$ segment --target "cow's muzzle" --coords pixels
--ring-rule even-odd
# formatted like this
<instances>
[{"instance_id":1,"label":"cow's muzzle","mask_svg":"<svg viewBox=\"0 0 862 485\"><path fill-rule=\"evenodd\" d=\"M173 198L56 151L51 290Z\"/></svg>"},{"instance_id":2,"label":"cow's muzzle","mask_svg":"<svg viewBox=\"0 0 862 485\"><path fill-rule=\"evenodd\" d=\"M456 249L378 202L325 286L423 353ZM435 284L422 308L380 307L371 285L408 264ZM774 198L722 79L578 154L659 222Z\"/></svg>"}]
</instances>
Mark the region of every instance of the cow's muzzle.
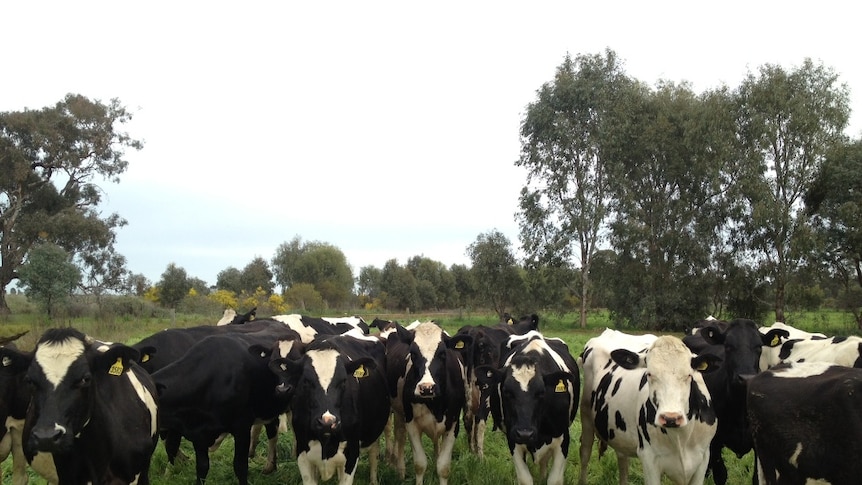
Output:
<instances>
[{"instance_id":1,"label":"cow's muzzle","mask_svg":"<svg viewBox=\"0 0 862 485\"><path fill-rule=\"evenodd\" d=\"M419 383L416 388L415 394L419 397L428 399L436 397L437 393L437 386L433 383Z\"/></svg>"},{"instance_id":2,"label":"cow's muzzle","mask_svg":"<svg viewBox=\"0 0 862 485\"><path fill-rule=\"evenodd\" d=\"M53 425L34 428L31 434L31 438L32 444L38 451L55 453L66 449L71 445L67 432L65 428L59 425Z\"/></svg>"},{"instance_id":3,"label":"cow's muzzle","mask_svg":"<svg viewBox=\"0 0 862 485\"><path fill-rule=\"evenodd\" d=\"M666 428L675 428L683 426L686 424L685 416L681 414L677 413L663 413L658 416L659 425Z\"/></svg>"},{"instance_id":4,"label":"cow's muzzle","mask_svg":"<svg viewBox=\"0 0 862 485\"><path fill-rule=\"evenodd\" d=\"M341 426L341 420L330 414L325 414L317 419L315 423L315 426L320 435L328 437L340 430Z\"/></svg>"},{"instance_id":5,"label":"cow's muzzle","mask_svg":"<svg viewBox=\"0 0 862 485\"><path fill-rule=\"evenodd\" d=\"M520 444L529 444L533 443L536 439L537 435L537 430L534 428L521 428L513 430L513 436L515 443Z\"/></svg>"}]
</instances>

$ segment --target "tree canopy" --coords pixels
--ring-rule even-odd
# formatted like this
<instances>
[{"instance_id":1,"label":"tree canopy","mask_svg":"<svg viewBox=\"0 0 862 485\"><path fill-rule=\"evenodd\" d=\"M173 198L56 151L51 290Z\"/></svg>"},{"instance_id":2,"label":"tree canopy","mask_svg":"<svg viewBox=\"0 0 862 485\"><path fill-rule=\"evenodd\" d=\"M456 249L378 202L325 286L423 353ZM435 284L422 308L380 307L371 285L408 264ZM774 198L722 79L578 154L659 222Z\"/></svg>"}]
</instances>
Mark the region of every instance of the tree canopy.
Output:
<instances>
[{"instance_id":1,"label":"tree canopy","mask_svg":"<svg viewBox=\"0 0 862 485\"><path fill-rule=\"evenodd\" d=\"M18 276L17 272L30 250L37 241L51 241L85 264L103 265L95 272L104 275L116 272L116 268L109 269L105 266L120 262L98 256L99 251L112 248L115 241L115 230L127 223L118 214L102 216L97 209L101 202L102 192L96 182L103 180L117 182L126 168L125 149L142 149L142 143L121 130L122 125L130 121L133 116L115 98L106 104L75 94L70 94L54 106L41 109L0 113L0 262L0 313L9 313L4 288Z\"/></svg>"}]
</instances>

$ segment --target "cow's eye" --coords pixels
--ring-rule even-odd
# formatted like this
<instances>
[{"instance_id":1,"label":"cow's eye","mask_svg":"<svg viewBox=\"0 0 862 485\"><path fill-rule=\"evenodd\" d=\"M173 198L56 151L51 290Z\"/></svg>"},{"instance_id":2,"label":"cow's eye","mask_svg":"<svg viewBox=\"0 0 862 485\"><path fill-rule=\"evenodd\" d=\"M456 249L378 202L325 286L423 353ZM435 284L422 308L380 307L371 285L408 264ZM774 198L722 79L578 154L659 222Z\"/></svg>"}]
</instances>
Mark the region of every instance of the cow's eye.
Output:
<instances>
[{"instance_id":1,"label":"cow's eye","mask_svg":"<svg viewBox=\"0 0 862 485\"><path fill-rule=\"evenodd\" d=\"M88 374L81 377L75 382L74 387L75 388L84 388L89 387L91 380L91 376Z\"/></svg>"}]
</instances>

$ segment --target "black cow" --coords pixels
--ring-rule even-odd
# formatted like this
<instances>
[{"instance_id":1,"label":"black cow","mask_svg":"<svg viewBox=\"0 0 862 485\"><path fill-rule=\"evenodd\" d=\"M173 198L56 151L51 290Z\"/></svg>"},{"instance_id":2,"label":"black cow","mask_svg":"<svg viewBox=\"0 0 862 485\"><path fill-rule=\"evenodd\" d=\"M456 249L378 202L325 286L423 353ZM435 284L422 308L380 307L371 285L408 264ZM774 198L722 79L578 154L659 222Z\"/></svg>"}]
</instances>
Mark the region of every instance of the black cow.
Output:
<instances>
[{"instance_id":1,"label":"black cow","mask_svg":"<svg viewBox=\"0 0 862 485\"><path fill-rule=\"evenodd\" d=\"M209 471L208 449L224 432L233 435L235 442L233 467L241 485L247 484L248 460L246 453L250 448L250 435L253 424L261 422L269 424L267 428L270 450L274 449L277 427L275 423L279 415L286 411L289 401L275 393L276 379L268 368L271 355L258 349L273 347L278 340L300 339L295 332L276 322L269 322L268 328L255 332L230 332L208 336L191 347L182 357L152 374L161 398L163 428L170 430L179 430L164 441L168 456L175 456L179 445L178 434L192 442L195 451L197 482L203 483ZM265 472L273 471L275 464L275 457L270 453Z\"/></svg>"},{"instance_id":2,"label":"black cow","mask_svg":"<svg viewBox=\"0 0 862 485\"><path fill-rule=\"evenodd\" d=\"M781 364L757 375L748 382L748 416L753 436L759 481L765 484L820 484L847 485L858 484L862 475L862 419L862 369L854 368L819 362Z\"/></svg>"},{"instance_id":3,"label":"black cow","mask_svg":"<svg viewBox=\"0 0 862 485\"><path fill-rule=\"evenodd\" d=\"M505 352L501 357L501 367L487 366L477 367L476 374L479 384L489 386L492 390L492 411L495 416L495 423L499 421L505 433L519 483L532 485L533 481L526 459L528 453L545 470L550 460L551 464L547 479L549 485L562 485L570 441L569 429L576 415L580 393L580 381L578 367L566 344L559 339L546 339L536 330L521 336L510 336L505 345Z\"/></svg>"},{"instance_id":4,"label":"black cow","mask_svg":"<svg viewBox=\"0 0 862 485\"><path fill-rule=\"evenodd\" d=\"M297 462L304 484L317 484L319 479L328 480L337 470L341 483L352 483L361 449L368 448L371 483L377 484L378 447L377 442L389 418L390 408L385 375L386 347L378 337L356 335L349 333L316 340L309 345L300 359L278 357L272 360L270 367L282 383L278 389L294 387L302 398L293 400L291 407L292 423L296 441Z\"/></svg>"},{"instance_id":5,"label":"black cow","mask_svg":"<svg viewBox=\"0 0 862 485\"><path fill-rule=\"evenodd\" d=\"M150 460L158 439L158 409L155 388L150 376L136 364L139 356L135 349L121 344L101 345L74 328L48 329L40 338L33 353L24 353L8 348L0 349L0 359L18 362L3 369L23 373L32 393L23 431L25 454L31 456L38 452L52 452L60 484L106 483L114 484L129 483L147 484Z\"/></svg>"},{"instance_id":6,"label":"black cow","mask_svg":"<svg viewBox=\"0 0 862 485\"><path fill-rule=\"evenodd\" d=\"M470 337L461 335L450 337L433 321L419 323L412 331L398 325L395 333L389 335L387 342L387 379L394 412L397 469L402 480L405 475L403 434L405 430L409 437L413 453L416 483L422 483L427 464L427 457L422 446L422 433L431 437L436 453L436 466L440 485L448 484L452 451L459 429L459 419L466 400L466 370L462 355L456 350L470 344Z\"/></svg>"},{"instance_id":7,"label":"black cow","mask_svg":"<svg viewBox=\"0 0 862 485\"><path fill-rule=\"evenodd\" d=\"M787 336L787 330L774 329L764 334L759 332L757 326L753 321L745 319L737 319L729 322L707 320L696 326L701 330L685 336L682 340L690 350L699 355L712 354L721 360L717 370L703 375L706 385L712 398L718 421L717 431L710 445L710 460L708 470L712 471L714 480L717 485L724 485L727 480L727 471L722 455L722 449L726 447L741 457L753 448L751 434L746 421L745 379L758 373L762 348L779 346L782 338Z\"/></svg>"}]
</instances>

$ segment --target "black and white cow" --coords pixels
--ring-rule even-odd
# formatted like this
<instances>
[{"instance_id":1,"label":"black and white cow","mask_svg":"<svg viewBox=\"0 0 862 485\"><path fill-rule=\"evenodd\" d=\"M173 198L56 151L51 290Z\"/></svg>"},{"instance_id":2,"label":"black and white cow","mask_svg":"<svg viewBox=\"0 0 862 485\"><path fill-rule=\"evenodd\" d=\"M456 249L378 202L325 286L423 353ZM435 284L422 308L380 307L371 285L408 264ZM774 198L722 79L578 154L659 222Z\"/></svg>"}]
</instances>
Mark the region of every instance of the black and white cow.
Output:
<instances>
[{"instance_id":1,"label":"black and white cow","mask_svg":"<svg viewBox=\"0 0 862 485\"><path fill-rule=\"evenodd\" d=\"M787 337L782 336L780 340L782 344L790 340L815 340L826 339L827 335L820 333L813 333L801 330L781 322L776 322L769 326L762 326L757 329L763 334L768 334L771 330L778 329L786 331ZM781 355L782 345L765 346L762 351L760 363L760 371L765 370L780 363L782 359L778 356Z\"/></svg>"},{"instance_id":2,"label":"black and white cow","mask_svg":"<svg viewBox=\"0 0 862 485\"><path fill-rule=\"evenodd\" d=\"M768 485L779 484L821 484L844 485L859 484L862 473L862 369L848 367L819 362L782 364L759 374L748 381L748 415L754 439L759 483Z\"/></svg>"},{"instance_id":3,"label":"black and white cow","mask_svg":"<svg viewBox=\"0 0 862 485\"><path fill-rule=\"evenodd\" d=\"M246 485L248 478L248 461L247 452L250 448L252 426L256 423L268 423L267 430L270 445L265 474L275 469L274 453L278 418L289 406L289 396L275 394L276 378L269 370L270 354L259 349L271 349L278 340L300 339L297 334L282 324L272 321L266 329L255 332L229 332L208 336L192 346L183 356L152 374L160 394L163 429L175 431L165 437L165 446L168 456L176 456L180 435L192 442L195 452L197 480L203 484L209 469L208 449L224 433L232 434L235 441L233 468L241 485Z\"/></svg>"},{"instance_id":4,"label":"black and white cow","mask_svg":"<svg viewBox=\"0 0 862 485\"><path fill-rule=\"evenodd\" d=\"M534 483L527 462L527 454L540 464L543 475L551 462L547 478L548 485L562 485L570 441L569 429L576 415L580 393L580 382L578 366L565 343L558 339L546 339L538 331L531 331L524 335L510 336L505 345L505 352L501 358L501 366L482 366L475 368L479 386L489 386L492 390L495 422L499 421L505 433L519 483L523 485Z\"/></svg>"},{"instance_id":5,"label":"black and white cow","mask_svg":"<svg viewBox=\"0 0 862 485\"><path fill-rule=\"evenodd\" d=\"M293 400L291 407L298 465L304 484L317 484L319 479L327 480L337 473L341 485L350 485L353 481L361 449L368 449L371 483L377 484L378 440L389 418L390 406L385 375L386 357L386 345L377 337L350 332L316 340L309 345L300 359L278 358L272 360L270 367L281 383L288 382L302 398Z\"/></svg>"},{"instance_id":6,"label":"black and white cow","mask_svg":"<svg viewBox=\"0 0 862 485\"><path fill-rule=\"evenodd\" d=\"M256 316L257 307L255 307L243 314L237 314L235 310L231 308L225 310L221 319L217 322L216 326L229 325L241 325L252 321Z\"/></svg>"},{"instance_id":7,"label":"black and white cow","mask_svg":"<svg viewBox=\"0 0 862 485\"><path fill-rule=\"evenodd\" d=\"M403 434L401 430L405 430L412 446L417 485L422 485L427 465L427 457L422 446L422 434L429 436L437 453L436 466L440 485L447 485L450 471L451 455L459 429L460 415L465 403L466 367L458 350L471 343L468 336L449 336L433 321L418 323L412 331L398 325L395 333L389 335L387 342L387 379L394 413L397 469L402 480L405 475Z\"/></svg>"},{"instance_id":8,"label":"black and white cow","mask_svg":"<svg viewBox=\"0 0 862 485\"><path fill-rule=\"evenodd\" d=\"M752 450L753 444L750 431L747 425L745 380L758 373L763 349L777 348L788 333L786 329L774 328L765 333L760 332L755 322L747 319L736 319L729 322L721 321L704 321L698 332L684 336L683 341L690 350L699 355L710 354L719 359L717 370L706 374L703 377L710 394L718 421L718 427L710 447L710 460L708 470L711 470L716 484L723 485L727 482L727 470L722 455L722 449L726 447L740 457Z\"/></svg>"},{"instance_id":9,"label":"black and white cow","mask_svg":"<svg viewBox=\"0 0 862 485\"><path fill-rule=\"evenodd\" d=\"M147 484L150 460L158 439L158 401L153 383L149 375L137 365L138 352L130 347L118 344L103 346L73 328L48 329L40 338L33 353L22 353L8 348L0 349L0 359L22 359L29 362L24 371L25 379L32 393L23 431L25 455L32 455L39 451L52 453L60 484L113 483L127 483Z\"/></svg>"},{"instance_id":10,"label":"black and white cow","mask_svg":"<svg viewBox=\"0 0 862 485\"><path fill-rule=\"evenodd\" d=\"M709 446L718 425L709 392L700 373L714 369L717 359L712 355L694 356L678 337L668 336L639 338L631 335L616 340L617 331L606 330L603 334L588 341L581 356L584 375L584 385L581 400L581 416L582 430L580 454L581 460L580 484L587 485L588 465L595 436L616 451L621 484L628 483L628 458L636 456L641 460L645 485L659 485L663 473L675 482L694 485L703 483L709 456ZM643 345L650 340L648 348L640 353L624 348Z\"/></svg>"},{"instance_id":11,"label":"black and white cow","mask_svg":"<svg viewBox=\"0 0 862 485\"><path fill-rule=\"evenodd\" d=\"M59 481L52 457L49 453L39 453L28 460L23 451L23 431L27 409L31 400L32 390L24 381L25 373L32 359L31 355L25 353L11 352L5 352L0 359L0 405L0 423L6 423L0 430L0 461L5 460L11 453L12 457L12 485L26 485L29 481L29 476L26 468L29 460L31 468L51 485L56 485ZM15 346L10 344L9 349L16 350Z\"/></svg>"},{"instance_id":12,"label":"black and white cow","mask_svg":"<svg viewBox=\"0 0 862 485\"><path fill-rule=\"evenodd\" d=\"M322 318L296 314L273 315L271 319L281 322L299 334L303 343L307 344L314 340L318 334L325 335L341 334L357 328L367 335L369 329L366 323L359 317L330 318L332 321Z\"/></svg>"},{"instance_id":13,"label":"black and white cow","mask_svg":"<svg viewBox=\"0 0 862 485\"><path fill-rule=\"evenodd\" d=\"M778 357L779 362L825 362L850 367L862 368L862 337L854 336L836 336L825 338L797 339L788 340L781 345Z\"/></svg>"},{"instance_id":14,"label":"black and white cow","mask_svg":"<svg viewBox=\"0 0 862 485\"><path fill-rule=\"evenodd\" d=\"M534 329L528 319L526 324L502 323L491 326L480 325L476 326L468 325L459 329L456 335L466 335L471 338L472 344L462 349L466 365L468 378L467 399L463 417L464 425L471 451L482 457L484 456L484 437L490 410L491 387L478 384L475 369L480 366L499 367L501 347L511 335L520 335ZM495 429L500 425L495 422Z\"/></svg>"}]
</instances>

